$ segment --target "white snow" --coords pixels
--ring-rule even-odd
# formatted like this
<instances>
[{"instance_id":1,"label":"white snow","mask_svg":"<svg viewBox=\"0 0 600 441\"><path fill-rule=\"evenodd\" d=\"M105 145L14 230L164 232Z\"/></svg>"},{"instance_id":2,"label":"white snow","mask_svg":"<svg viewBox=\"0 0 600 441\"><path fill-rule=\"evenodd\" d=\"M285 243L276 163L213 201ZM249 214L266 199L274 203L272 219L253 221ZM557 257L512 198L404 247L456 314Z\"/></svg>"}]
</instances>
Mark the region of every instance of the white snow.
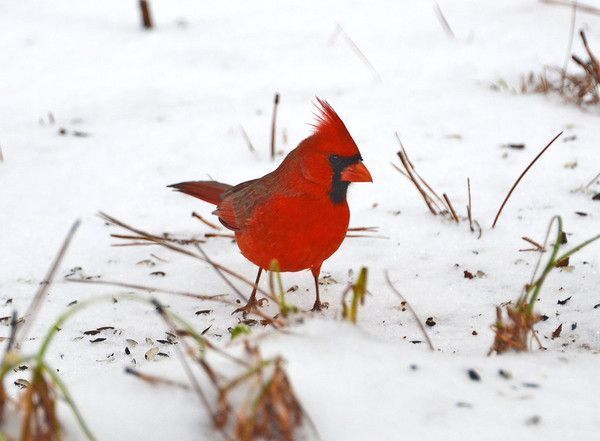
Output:
<instances>
[{"instance_id":1,"label":"white snow","mask_svg":"<svg viewBox=\"0 0 600 441\"><path fill-rule=\"evenodd\" d=\"M81 267L84 276L235 297L210 266L155 247L111 247L113 231L95 216L99 209L140 228L188 237L211 231L189 215L193 209L210 219L211 206L165 189L166 184L209 177L233 184L259 176L275 168L268 155L273 95L280 92L277 144L286 153L309 134L315 95L328 100L345 121L374 177L374 184L355 184L350 191L351 226L378 226L385 239L348 239L322 269L338 282L323 288L329 310L291 329L291 335L273 334L260 341L265 354L284 356L293 385L324 440L543 439L592 439L600 428L597 409L600 338L599 245L590 246L571 259L572 270L557 270L550 275L536 309L550 318L536 326L547 351L488 357L496 305L515 299L531 276L537 254L517 251L527 247L522 235L542 241L551 216L563 215L570 247L600 232L600 202L576 190L599 172L599 109L585 111L556 98L493 90L492 83L518 88L522 74L563 63L569 35L570 9L528 0L438 2L457 37L449 40L436 17L431 2L265 2L150 1L156 29L143 32L136 1L106 0L101 2L56 0L52 2L4 2L0 7L0 146L4 159L0 167L0 317L25 310L71 223L78 217L83 221L42 309L24 352L31 352L48 327L70 302L127 290L64 282L70 268ZM140 370L186 381L172 348L163 347L172 357L154 362L144 361L145 337L162 338L165 328L150 307L123 302L98 305L75 316L61 331L50 350L49 360L66 382L98 439L218 439L194 393L163 387L153 388L123 373L133 357L123 354L126 337L141 342L132 353ZM397 162L396 130L419 171L437 191L447 193L459 213L466 214L466 177L471 177L474 215L484 229L480 240L463 221L460 225L430 215L413 186L388 164ZM228 328L238 323L230 307L159 294L161 300L201 330L212 324L208 337L222 346L229 345ZM370 267L369 296L356 326L341 322L340 294L361 266ZM204 248L213 259L253 279L255 270L229 239L209 239ZM385 284L384 269L423 320L432 316L437 324L428 330L437 351L409 341L423 339L413 319ZM521 182L493 231L490 224L507 190L526 165L551 138L563 129L564 133ZM283 274L285 286L300 286L288 299L306 310L314 301L310 273ZM577 28L585 28L592 48L600 55L600 16L578 13ZM123 332L93 345L81 332L110 324ZM381 80L367 67L336 28L338 22L373 64ZM83 439L66 406L60 407L69 440ZM250 152L239 127L243 126L258 151ZM484 271L486 278L465 279L462 271ZM526 143L524 151L500 147L506 143ZM476 369L482 381L469 380L467 369ZM549 336L561 322L564 330L558 339ZM513 374L508 381L497 374L500 368ZM215 309L210 315L194 315L198 309ZM135 264L150 257L154 267ZM0 337L6 337L9 327L1 325ZM582 53L580 42L575 38L574 51ZM165 278L149 275L163 270ZM8 391L18 393L11 380ZM556 302L572 296L564 306Z\"/></svg>"}]
</instances>

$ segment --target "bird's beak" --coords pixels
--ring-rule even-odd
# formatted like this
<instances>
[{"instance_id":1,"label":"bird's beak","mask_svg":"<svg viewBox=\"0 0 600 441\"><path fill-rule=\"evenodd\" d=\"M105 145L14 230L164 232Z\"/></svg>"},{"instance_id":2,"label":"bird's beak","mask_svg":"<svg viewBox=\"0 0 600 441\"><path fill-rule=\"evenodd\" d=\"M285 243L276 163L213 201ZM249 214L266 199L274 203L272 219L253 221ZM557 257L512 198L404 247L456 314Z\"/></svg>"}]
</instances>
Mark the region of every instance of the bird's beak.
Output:
<instances>
[{"instance_id":1,"label":"bird's beak","mask_svg":"<svg viewBox=\"0 0 600 441\"><path fill-rule=\"evenodd\" d=\"M370 173L364 164L361 161L350 165L344 169L341 173L341 181L350 182L373 182L372 177Z\"/></svg>"}]
</instances>

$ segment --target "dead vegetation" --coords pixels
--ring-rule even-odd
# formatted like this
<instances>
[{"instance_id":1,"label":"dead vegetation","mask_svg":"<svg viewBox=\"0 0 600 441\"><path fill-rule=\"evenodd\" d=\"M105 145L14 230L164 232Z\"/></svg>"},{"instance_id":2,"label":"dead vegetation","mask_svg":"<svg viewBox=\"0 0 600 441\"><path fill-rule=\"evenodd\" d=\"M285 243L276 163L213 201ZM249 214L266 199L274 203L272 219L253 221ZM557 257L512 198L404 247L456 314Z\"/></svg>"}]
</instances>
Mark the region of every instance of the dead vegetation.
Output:
<instances>
[{"instance_id":1,"label":"dead vegetation","mask_svg":"<svg viewBox=\"0 0 600 441\"><path fill-rule=\"evenodd\" d=\"M17 437L21 441L59 441L63 438L61 426L57 413L57 399L61 396L70 407L88 441L95 439L85 422L67 388L54 369L47 364L45 357L49 346L63 322L79 308L72 308L62 315L49 329L36 355L25 356L21 354L21 347L40 308L41 303L49 288L79 224L78 220L70 230L26 312L24 321L18 322L16 310L11 319L11 335L0 368L0 434L4 434L4 427L7 420L6 414L9 413L13 422L17 417L20 422L20 432ZM9 372L21 365L26 366L31 373L30 380L22 380L18 383L23 387L15 401L6 394L5 385Z\"/></svg>"},{"instance_id":2,"label":"dead vegetation","mask_svg":"<svg viewBox=\"0 0 600 441\"><path fill-rule=\"evenodd\" d=\"M540 315L534 311L535 305L547 277L553 269L563 267L569 264L569 258L583 248L600 238L600 234L587 240L568 251L560 254L561 247L564 243L563 239L564 233L562 220L561 216L554 216L551 221L543 245L537 243L540 255L530 282L524 286L522 293L514 304L510 302L503 307L497 306L496 311L496 321L492 328L495 334L494 341L487 355L494 353L500 354L510 351L522 352L530 349L532 339L536 340L540 348L543 348L534 328L541 319ZM556 234L554 242L551 246L550 255L539 276L537 274L545 250L548 246L548 240L554 223L556 226Z\"/></svg>"},{"instance_id":3,"label":"dead vegetation","mask_svg":"<svg viewBox=\"0 0 600 441\"><path fill-rule=\"evenodd\" d=\"M156 310L171 333L180 337L179 343L183 350L176 346L179 358L195 393L210 416L214 426L225 440L242 441L249 441L261 439L279 441L292 441L297 439L297 433L306 422L319 438L315 428L296 395L284 367L284 360L280 357L264 358L257 346L245 340L241 357L217 348L180 317L167 310L158 301L153 300ZM152 385L168 385L183 387L180 383L151 376L135 371L135 377ZM197 379L190 366L189 361L196 363L205 376L203 381ZM222 366L219 370L213 360L217 356L231 365L226 368Z\"/></svg>"},{"instance_id":4,"label":"dead vegetation","mask_svg":"<svg viewBox=\"0 0 600 441\"><path fill-rule=\"evenodd\" d=\"M567 62L564 67L552 66L547 66L542 73L531 73L521 78L520 93L556 94L560 96L567 102L582 107L588 107L600 104L600 64L589 45L585 32L580 30L579 35L588 60L583 59L575 54L570 55L570 59L574 62L578 70L570 73Z\"/></svg>"},{"instance_id":5,"label":"dead vegetation","mask_svg":"<svg viewBox=\"0 0 600 441\"><path fill-rule=\"evenodd\" d=\"M440 216L448 220L458 224L464 220L469 222L469 228L471 232L477 232L478 238L481 237L482 231L481 227L472 215L471 188L470 179L467 179L467 183L468 203L466 208L467 216L463 217L459 216L447 194L443 193L441 198L439 195L416 170L415 166L410 159L397 132L395 134L401 149L397 153L401 162L402 168L392 163L392 166L412 183L420 195L427 207L430 213L436 216Z\"/></svg>"}]
</instances>

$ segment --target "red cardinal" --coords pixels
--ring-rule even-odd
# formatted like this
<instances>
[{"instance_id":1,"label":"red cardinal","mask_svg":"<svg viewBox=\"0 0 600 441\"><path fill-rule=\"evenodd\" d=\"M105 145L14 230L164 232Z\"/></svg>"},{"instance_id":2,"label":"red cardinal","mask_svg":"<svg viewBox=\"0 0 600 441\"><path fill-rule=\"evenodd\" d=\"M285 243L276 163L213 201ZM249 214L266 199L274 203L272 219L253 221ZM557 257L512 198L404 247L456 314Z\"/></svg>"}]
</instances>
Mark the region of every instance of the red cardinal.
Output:
<instances>
[{"instance_id":1,"label":"red cardinal","mask_svg":"<svg viewBox=\"0 0 600 441\"><path fill-rule=\"evenodd\" d=\"M281 272L292 272L310 269L315 280L316 296L313 310L320 310L328 305L320 301L318 279L322 263L338 249L345 237L349 223L349 210L346 197L348 187L351 182L372 182L372 177L363 163L359 149L341 119L327 102L317 98L319 112L314 132L289 153L277 169L263 177L232 186L214 181L200 181L184 182L168 186L217 206L214 212L224 226L235 232L236 241L243 255L259 267L255 286L259 282L262 270L269 270L274 259L278 261ZM257 306L256 286L246 306L236 311L249 312Z\"/></svg>"}]
</instances>

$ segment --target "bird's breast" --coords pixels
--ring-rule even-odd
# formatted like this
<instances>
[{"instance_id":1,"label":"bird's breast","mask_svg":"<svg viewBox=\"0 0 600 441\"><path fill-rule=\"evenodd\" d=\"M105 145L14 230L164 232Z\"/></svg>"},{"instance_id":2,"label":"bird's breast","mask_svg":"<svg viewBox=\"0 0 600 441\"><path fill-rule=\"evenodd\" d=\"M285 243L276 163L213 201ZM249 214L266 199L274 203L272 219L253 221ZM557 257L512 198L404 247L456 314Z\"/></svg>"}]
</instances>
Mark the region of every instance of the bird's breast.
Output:
<instances>
[{"instance_id":1,"label":"bird's breast","mask_svg":"<svg viewBox=\"0 0 600 441\"><path fill-rule=\"evenodd\" d=\"M315 196L274 197L267 202L255 208L254 212L244 228L236 233L236 238L242 254L254 263L268 270L273 259L277 260L282 271L298 271L318 266L338 249L345 237L349 222L349 210L346 202L333 204L326 194L321 197Z\"/></svg>"}]
</instances>

